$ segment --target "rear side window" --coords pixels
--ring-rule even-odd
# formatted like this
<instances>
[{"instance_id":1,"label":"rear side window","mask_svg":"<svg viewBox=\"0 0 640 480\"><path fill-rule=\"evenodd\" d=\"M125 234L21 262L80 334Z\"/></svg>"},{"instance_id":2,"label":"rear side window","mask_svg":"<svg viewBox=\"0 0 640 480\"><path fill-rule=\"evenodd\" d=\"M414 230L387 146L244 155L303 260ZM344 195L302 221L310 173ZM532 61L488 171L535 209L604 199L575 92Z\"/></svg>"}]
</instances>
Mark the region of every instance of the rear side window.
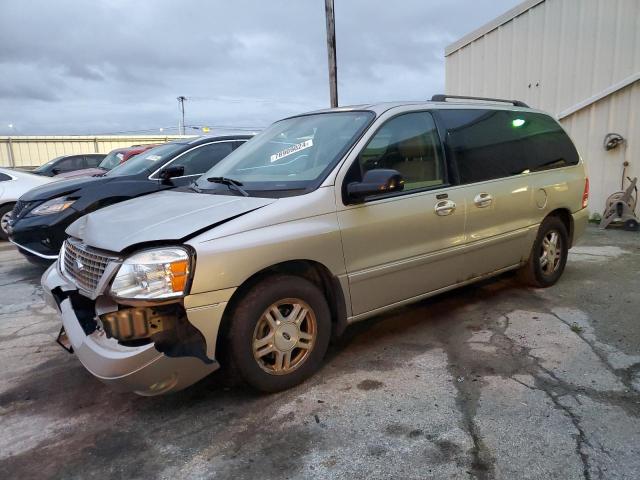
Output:
<instances>
[{"instance_id":1,"label":"rear side window","mask_svg":"<svg viewBox=\"0 0 640 480\"><path fill-rule=\"evenodd\" d=\"M104 155L88 155L86 156L85 157L85 163L88 168L94 168L98 166L101 161L104 157Z\"/></svg>"},{"instance_id":2,"label":"rear side window","mask_svg":"<svg viewBox=\"0 0 640 480\"><path fill-rule=\"evenodd\" d=\"M0 182L7 181L11 180L13 178L8 175L0 172Z\"/></svg>"},{"instance_id":3,"label":"rear side window","mask_svg":"<svg viewBox=\"0 0 640 480\"><path fill-rule=\"evenodd\" d=\"M81 156L71 156L62 160L56 164L55 168L57 172L68 172L84 168L84 158Z\"/></svg>"},{"instance_id":4,"label":"rear side window","mask_svg":"<svg viewBox=\"0 0 640 480\"><path fill-rule=\"evenodd\" d=\"M451 110L439 110L438 114L442 120L446 131L447 147L457 165L461 183L471 183L577 164L579 159L576 149L567 135L555 120L545 114L500 110L453 109Z\"/></svg>"}]
</instances>

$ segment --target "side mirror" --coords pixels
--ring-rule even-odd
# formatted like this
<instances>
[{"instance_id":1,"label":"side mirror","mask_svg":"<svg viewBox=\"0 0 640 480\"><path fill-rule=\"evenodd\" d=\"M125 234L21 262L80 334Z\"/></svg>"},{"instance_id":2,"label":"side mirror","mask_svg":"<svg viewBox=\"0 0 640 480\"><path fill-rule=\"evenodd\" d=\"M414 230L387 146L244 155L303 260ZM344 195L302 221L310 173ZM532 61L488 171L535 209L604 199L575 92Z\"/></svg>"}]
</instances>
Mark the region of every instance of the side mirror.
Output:
<instances>
[{"instance_id":1,"label":"side mirror","mask_svg":"<svg viewBox=\"0 0 640 480\"><path fill-rule=\"evenodd\" d=\"M54 167L51 171L53 176L60 174L61 172L60 168Z\"/></svg>"},{"instance_id":2,"label":"side mirror","mask_svg":"<svg viewBox=\"0 0 640 480\"><path fill-rule=\"evenodd\" d=\"M173 165L162 169L159 173L159 178L163 181L168 181L173 178L183 176L185 169L183 165Z\"/></svg>"},{"instance_id":3,"label":"side mirror","mask_svg":"<svg viewBox=\"0 0 640 480\"><path fill-rule=\"evenodd\" d=\"M366 172L361 182L352 182L347 185L347 194L350 199L357 200L361 200L368 196L379 194L383 194L398 191L402 191L404 187L404 180L398 171L391 169L374 169Z\"/></svg>"}]
</instances>

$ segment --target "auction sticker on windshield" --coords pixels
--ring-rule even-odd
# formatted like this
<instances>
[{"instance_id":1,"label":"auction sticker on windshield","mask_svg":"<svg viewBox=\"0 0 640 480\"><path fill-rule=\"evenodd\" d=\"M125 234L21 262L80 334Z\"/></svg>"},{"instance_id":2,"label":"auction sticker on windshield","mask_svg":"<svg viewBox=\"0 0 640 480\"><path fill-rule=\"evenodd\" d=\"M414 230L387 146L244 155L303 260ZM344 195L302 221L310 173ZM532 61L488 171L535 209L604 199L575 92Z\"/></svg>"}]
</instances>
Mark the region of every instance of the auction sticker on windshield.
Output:
<instances>
[{"instance_id":1,"label":"auction sticker on windshield","mask_svg":"<svg viewBox=\"0 0 640 480\"><path fill-rule=\"evenodd\" d=\"M270 160L272 163L290 155L313 146L313 141L314 140L310 139L303 142L293 145L290 147L275 154L271 155Z\"/></svg>"}]
</instances>

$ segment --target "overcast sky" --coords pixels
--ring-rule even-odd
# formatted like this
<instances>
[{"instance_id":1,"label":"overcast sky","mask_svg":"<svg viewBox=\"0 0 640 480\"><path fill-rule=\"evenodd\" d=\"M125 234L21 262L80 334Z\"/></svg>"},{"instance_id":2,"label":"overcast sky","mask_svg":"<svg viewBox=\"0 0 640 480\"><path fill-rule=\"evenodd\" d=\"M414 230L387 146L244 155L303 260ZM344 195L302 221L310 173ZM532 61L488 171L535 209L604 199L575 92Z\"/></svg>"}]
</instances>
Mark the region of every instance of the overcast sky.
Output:
<instances>
[{"instance_id":1,"label":"overcast sky","mask_svg":"<svg viewBox=\"0 0 640 480\"><path fill-rule=\"evenodd\" d=\"M0 134L99 134L176 127L178 120L177 95L186 95L186 124L191 125L262 127L284 116L329 106L323 0L228 0L224 1L96 0L0 0ZM339 95L341 105L378 101L427 98L444 90L444 47L519 3L519 0L335 0Z\"/></svg>"}]
</instances>

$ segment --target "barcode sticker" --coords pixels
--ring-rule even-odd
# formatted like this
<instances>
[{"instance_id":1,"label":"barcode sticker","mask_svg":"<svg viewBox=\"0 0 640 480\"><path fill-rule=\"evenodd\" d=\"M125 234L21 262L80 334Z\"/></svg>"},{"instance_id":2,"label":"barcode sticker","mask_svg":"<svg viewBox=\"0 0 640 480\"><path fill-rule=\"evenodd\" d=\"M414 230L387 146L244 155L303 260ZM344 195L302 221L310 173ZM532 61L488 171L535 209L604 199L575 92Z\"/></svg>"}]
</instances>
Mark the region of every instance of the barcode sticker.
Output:
<instances>
[{"instance_id":1,"label":"barcode sticker","mask_svg":"<svg viewBox=\"0 0 640 480\"><path fill-rule=\"evenodd\" d=\"M271 155L270 160L272 163L290 155L313 146L313 141L314 140L310 139L303 142L293 145L290 147L275 154Z\"/></svg>"}]
</instances>

